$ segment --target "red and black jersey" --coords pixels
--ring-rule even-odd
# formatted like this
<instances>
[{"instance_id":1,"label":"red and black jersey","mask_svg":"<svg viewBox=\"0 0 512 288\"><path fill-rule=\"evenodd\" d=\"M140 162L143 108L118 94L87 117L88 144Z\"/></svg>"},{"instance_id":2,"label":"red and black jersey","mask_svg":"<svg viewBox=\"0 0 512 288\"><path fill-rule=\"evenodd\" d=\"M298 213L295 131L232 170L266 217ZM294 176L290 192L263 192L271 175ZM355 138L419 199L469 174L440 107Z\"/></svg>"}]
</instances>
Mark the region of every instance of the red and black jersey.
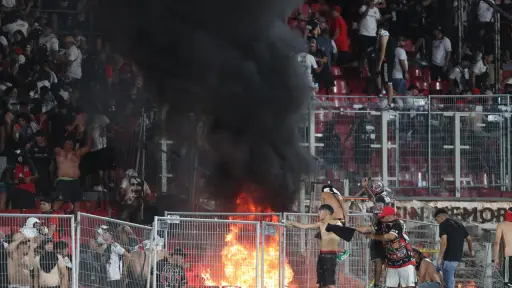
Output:
<instances>
[{"instance_id":1,"label":"red and black jersey","mask_svg":"<svg viewBox=\"0 0 512 288\"><path fill-rule=\"evenodd\" d=\"M395 236L395 240L383 242L385 250L386 256L386 261L387 267L392 268L399 268L411 265L415 265L415 260L413 256L412 249L411 245L409 243L409 239L407 235L405 224L400 220L396 220L388 223L382 223L383 233L386 234L392 234Z\"/></svg>"}]
</instances>

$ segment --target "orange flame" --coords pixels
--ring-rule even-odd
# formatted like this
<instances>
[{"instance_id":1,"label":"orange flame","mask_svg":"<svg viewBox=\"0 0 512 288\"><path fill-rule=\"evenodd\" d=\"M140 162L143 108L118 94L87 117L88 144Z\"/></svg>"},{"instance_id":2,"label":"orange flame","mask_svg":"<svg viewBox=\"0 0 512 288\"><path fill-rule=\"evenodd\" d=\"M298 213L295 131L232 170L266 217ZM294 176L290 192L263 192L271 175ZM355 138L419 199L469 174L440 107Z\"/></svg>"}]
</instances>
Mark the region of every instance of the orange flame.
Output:
<instances>
[{"instance_id":1,"label":"orange flame","mask_svg":"<svg viewBox=\"0 0 512 288\"><path fill-rule=\"evenodd\" d=\"M261 255L257 248L255 241L251 238L251 242L243 241L241 233L242 226L234 224L230 226L230 232L225 235L225 241L226 245L222 251L222 263L224 275L222 279L216 283L211 277L210 269L205 269L201 274L204 285L213 286L218 286L218 283L223 286L236 286L244 288L258 285L261 283L256 283L256 274L259 273L256 269L260 269L261 263L257 267L256 260L261 261ZM265 236L265 243L263 251L264 255L264 287L269 288L280 287L279 274L280 261L279 252L279 235L273 236ZM273 211L268 207L260 207L255 204L250 194L242 193L237 199L237 213L269 213ZM230 220L261 221L278 222L278 215L268 217L272 219L258 219L256 215L250 215L242 219L239 217L230 217ZM284 270L285 284L289 285L293 281L294 272L286 259Z\"/></svg>"}]
</instances>

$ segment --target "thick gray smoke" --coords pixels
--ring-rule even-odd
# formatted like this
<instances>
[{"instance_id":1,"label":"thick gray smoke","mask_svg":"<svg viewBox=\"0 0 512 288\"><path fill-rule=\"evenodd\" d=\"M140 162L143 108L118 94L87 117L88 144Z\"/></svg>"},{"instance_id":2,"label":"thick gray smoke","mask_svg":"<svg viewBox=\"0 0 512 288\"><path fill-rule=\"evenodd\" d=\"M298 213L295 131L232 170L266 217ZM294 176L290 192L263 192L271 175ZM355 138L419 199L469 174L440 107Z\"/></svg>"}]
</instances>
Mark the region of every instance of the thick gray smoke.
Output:
<instances>
[{"instance_id":1,"label":"thick gray smoke","mask_svg":"<svg viewBox=\"0 0 512 288\"><path fill-rule=\"evenodd\" d=\"M301 148L296 134L299 116L305 107L309 96L304 71L299 68L296 54L305 49L305 42L286 26L286 19L293 9L300 6L301 0L116 0L101 1L99 9L102 30L112 42L114 50L131 59L141 68L147 83L153 88L152 95L158 95L161 107L168 106L169 127L179 127L181 119L187 119L190 112L205 118L206 137L212 162L210 177L213 197L233 200L245 183L255 183L264 191L259 200L270 204L275 209L285 209L295 198L300 176L308 172L310 165L309 158ZM172 135L179 138L187 135Z\"/></svg>"}]
</instances>

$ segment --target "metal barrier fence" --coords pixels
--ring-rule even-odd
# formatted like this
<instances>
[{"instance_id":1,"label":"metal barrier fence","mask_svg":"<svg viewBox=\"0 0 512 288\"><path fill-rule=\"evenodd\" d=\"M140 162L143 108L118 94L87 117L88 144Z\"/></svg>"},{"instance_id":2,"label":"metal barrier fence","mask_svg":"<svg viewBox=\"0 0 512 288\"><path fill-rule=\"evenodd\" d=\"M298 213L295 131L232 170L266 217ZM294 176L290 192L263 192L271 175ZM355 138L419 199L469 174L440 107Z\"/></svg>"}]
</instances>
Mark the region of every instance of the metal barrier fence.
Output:
<instances>
[{"instance_id":1,"label":"metal barrier fence","mask_svg":"<svg viewBox=\"0 0 512 288\"><path fill-rule=\"evenodd\" d=\"M78 218L76 263L78 270L78 284L85 287L122 287L127 284L131 287L143 287L148 284L151 268L153 251L151 247L157 246L157 242L151 240L152 227L148 227L103 217L82 213L78 213ZM157 253L159 257L163 257L162 253Z\"/></svg>"},{"instance_id":2,"label":"metal barrier fence","mask_svg":"<svg viewBox=\"0 0 512 288\"><path fill-rule=\"evenodd\" d=\"M188 286L219 286L242 287L258 287L261 283L261 272L259 252L260 248L260 222L252 221L242 221L211 219L155 217L154 232L160 237L168 239L170 250L170 263L166 260L154 261L153 287L169 287L165 284L180 286L184 283ZM177 268L179 276L172 279L170 269L174 269L175 277Z\"/></svg>"},{"instance_id":3,"label":"metal barrier fence","mask_svg":"<svg viewBox=\"0 0 512 288\"><path fill-rule=\"evenodd\" d=\"M242 213L220 212L176 212L166 211L164 215L165 217L176 218L189 218L210 219L231 220L250 221L254 221L263 222L261 221L269 222L273 222L277 223L281 221L281 213L275 213L271 212L267 213Z\"/></svg>"},{"instance_id":4,"label":"metal barrier fence","mask_svg":"<svg viewBox=\"0 0 512 288\"><path fill-rule=\"evenodd\" d=\"M397 189L397 194L407 196L420 196L435 195L439 196L500 197L505 190L511 191L512 163L510 159L510 145L511 127L510 112L512 108L507 95L453 96L397 97L402 104L391 110L383 111L379 108L379 99L374 97L342 96L328 96L327 102L314 102L310 110L309 137L301 137L308 140L304 145L309 147L311 153L318 158L318 168L317 179L348 180L358 186L361 176L367 177L380 178L389 186ZM352 196L361 188L351 185L350 195Z\"/></svg>"},{"instance_id":5,"label":"metal barrier fence","mask_svg":"<svg viewBox=\"0 0 512 288\"><path fill-rule=\"evenodd\" d=\"M2 286L17 286L22 287L37 286L45 286L76 287L77 280L75 276L76 262L70 259L74 259L75 244L74 217L66 215L38 215L16 214L0 214L0 252L0 261L5 263L0 270L0 280Z\"/></svg>"}]
</instances>

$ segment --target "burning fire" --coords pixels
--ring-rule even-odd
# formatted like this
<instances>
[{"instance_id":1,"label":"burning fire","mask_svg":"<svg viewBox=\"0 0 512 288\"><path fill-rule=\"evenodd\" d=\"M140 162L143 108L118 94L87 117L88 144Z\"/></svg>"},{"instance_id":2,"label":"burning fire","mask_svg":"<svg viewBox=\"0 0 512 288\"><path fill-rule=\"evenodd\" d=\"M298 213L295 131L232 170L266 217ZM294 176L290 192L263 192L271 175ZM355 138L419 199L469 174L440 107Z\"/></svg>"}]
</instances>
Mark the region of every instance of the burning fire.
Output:
<instances>
[{"instance_id":1,"label":"burning fire","mask_svg":"<svg viewBox=\"0 0 512 288\"><path fill-rule=\"evenodd\" d=\"M221 253L222 257L223 275L219 281L212 280L210 269L205 269L201 274L205 285L212 286L235 286L244 288L259 285L256 282L256 273L255 269L261 269L261 263L259 263L260 268L256 266L256 259L261 262L261 256L257 249L253 239L251 243L241 243L240 237L237 237L242 226L234 224L230 226L229 231L225 236L225 246ZM279 235L271 236L265 236L264 255L264 288L275 288L280 287L279 274ZM257 206L249 194L243 193L238 198L236 202L237 206L236 212L241 213L268 213L272 212L270 208L265 208ZM285 280L285 285L289 285L293 281L294 272L286 259L284 272ZM256 216L252 215L243 219L231 216L230 220L260 221ZM273 222L278 222L278 216L272 216L272 219L264 219L264 221Z\"/></svg>"}]
</instances>

